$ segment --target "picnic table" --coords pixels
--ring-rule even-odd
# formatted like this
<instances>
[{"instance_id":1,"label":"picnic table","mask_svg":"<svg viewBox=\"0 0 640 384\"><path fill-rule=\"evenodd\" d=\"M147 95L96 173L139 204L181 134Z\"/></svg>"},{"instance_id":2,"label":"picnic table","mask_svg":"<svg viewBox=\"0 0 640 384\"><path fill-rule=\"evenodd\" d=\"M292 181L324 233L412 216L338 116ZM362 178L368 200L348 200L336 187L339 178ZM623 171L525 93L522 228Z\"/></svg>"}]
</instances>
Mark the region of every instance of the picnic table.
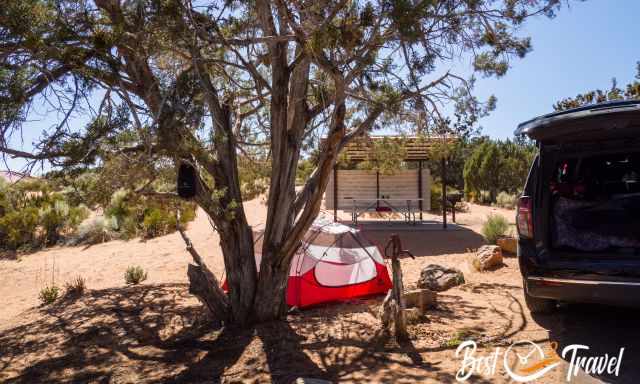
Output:
<instances>
[{"instance_id":1,"label":"picnic table","mask_svg":"<svg viewBox=\"0 0 640 384\"><path fill-rule=\"evenodd\" d=\"M408 199L400 199L378 198L376 199L352 199L352 223L357 225L359 216L366 212L395 213L400 213L406 223L416 224L416 214L420 209L420 205L423 200L422 198ZM392 221L390 217L388 221Z\"/></svg>"}]
</instances>

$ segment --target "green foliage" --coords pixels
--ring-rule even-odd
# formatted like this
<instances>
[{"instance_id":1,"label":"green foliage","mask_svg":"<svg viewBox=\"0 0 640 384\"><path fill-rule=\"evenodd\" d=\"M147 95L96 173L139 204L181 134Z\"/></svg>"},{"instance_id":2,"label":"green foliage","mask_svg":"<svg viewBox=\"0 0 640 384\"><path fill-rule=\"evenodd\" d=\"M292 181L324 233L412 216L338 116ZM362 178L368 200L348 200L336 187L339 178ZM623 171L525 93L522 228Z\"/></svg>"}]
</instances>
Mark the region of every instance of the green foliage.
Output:
<instances>
[{"instance_id":1,"label":"green foliage","mask_svg":"<svg viewBox=\"0 0 640 384\"><path fill-rule=\"evenodd\" d=\"M315 160L312 156L312 158L302 159L299 161L296 176L296 184L302 185L308 180L316 167Z\"/></svg>"},{"instance_id":2,"label":"green foliage","mask_svg":"<svg viewBox=\"0 0 640 384\"><path fill-rule=\"evenodd\" d=\"M465 193L468 197L471 191L478 193L482 190L489 190L493 199L496 194L499 187L500 160L500 152L498 146L493 142L488 141L476 148L467 161L464 166L463 175L465 182Z\"/></svg>"},{"instance_id":3,"label":"green foliage","mask_svg":"<svg viewBox=\"0 0 640 384\"><path fill-rule=\"evenodd\" d=\"M479 338L483 333L478 329L466 327L456 331L454 335L453 335L447 340L443 342L442 346L448 348L455 348L464 342L470 339L475 339Z\"/></svg>"},{"instance_id":4,"label":"green foliage","mask_svg":"<svg viewBox=\"0 0 640 384\"><path fill-rule=\"evenodd\" d=\"M39 299L42 305L49 305L54 303L58 298L60 293L60 289L54 285L50 285L52 286L47 286L41 289L39 293Z\"/></svg>"},{"instance_id":5,"label":"green foliage","mask_svg":"<svg viewBox=\"0 0 640 384\"><path fill-rule=\"evenodd\" d=\"M463 172L465 196L470 201L491 202L496 201L498 191L504 191L510 194L519 194L525 182L532 161L537 149L531 144L508 140L503 142L486 140L476 147L465 162ZM487 199L482 198L483 191L487 191L489 195Z\"/></svg>"},{"instance_id":6,"label":"green foliage","mask_svg":"<svg viewBox=\"0 0 640 384\"><path fill-rule=\"evenodd\" d=\"M581 94L578 95L573 98L566 98L557 102L554 106L555 111L560 111L609 101L626 100L640 99L640 61L636 65L636 73L635 80L631 83L627 84L624 89L619 88L615 78L612 79L612 83L610 88L604 91L599 89Z\"/></svg>"},{"instance_id":7,"label":"green foliage","mask_svg":"<svg viewBox=\"0 0 640 384\"><path fill-rule=\"evenodd\" d=\"M269 161L262 160L262 158L253 159L246 156L240 156L238 160L238 165L239 171L241 192L244 199L252 199L262 194L266 193L269 187L270 165Z\"/></svg>"},{"instance_id":8,"label":"green foliage","mask_svg":"<svg viewBox=\"0 0 640 384\"><path fill-rule=\"evenodd\" d=\"M105 210L107 216L112 217L115 221L115 227L118 231L124 223L126 218L132 215L132 210L127 201L129 193L126 189L120 189L115 191L111 197L109 206Z\"/></svg>"},{"instance_id":9,"label":"green foliage","mask_svg":"<svg viewBox=\"0 0 640 384\"><path fill-rule=\"evenodd\" d=\"M407 153L405 145L405 141L401 138L384 137L380 140L375 140L371 141L370 149L368 152L368 157L362 162L358 163L357 167L358 169L378 171L382 174L389 175L395 173L397 170L405 168L403 162L406 157Z\"/></svg>"},{"instance_id":10,"label":"green foliage","mask_svg":"<svg viewBox=\"0 0 640 384\"><path fill-rule=\"evenodd\" d=\"M518 196L514 194L510 194L506 192L503 191L498 194L496 201L496 205L502 208L510 209L514 209L516 206L518 198Z\"/></svg>"},{"instance_id":11,"label":"green foliage","mask_svg":"<svg viewBox=\"0 0 640 384\"><path fill-rule=\"evenodd\" d=\"M498 239L505 236L509 230L509 225L507 221L502 215L492 214L487 217L487 219L483 225L481 231L482 235L488 244L496 244L497 240Z\"/></svg>"},{"instance_id":12,"label":"green foliage","mask_svg":"<svg viewBox=\"0 0 640 384\"><path fill-rule=\"evenodd\" d=\"M52 245L57 243L60 239L63 233L69 233L76 229L79 224L89 216L89 211L87 207L83 205L71 208L67 202L59 198L54 198L52 202L49 202L39 210L39 223L45 231L45 241L47 245Z\"/></svg>"},{"instance_id":13,"label":"green foliage","mask_svg":"<svg viewBox=\"0 0 640 384\"><path fill-rule=\"evenodd\" d=\"M147 279L147 274L142 267L138 266L129 266L126 271L124 275L125 280L126 284L136 285L143 281Z\"/></svg>"},{"instance_id":14,"label":"green foliage","mask_svg":"<svg viewBox=\"0 0 640 384\"><path fill-rule=\"evenodd\" d=\"M111 217L98 216L86 221L81 224L73 235L70 244L74 245L79 244L96 244L108 241L118 237L115 219Z\"/></svg>"},{"instance_id":15,"label":"green foliage","mask_svg":"<svg viewBox=\"0 0 640 384\"><path fill-rule=\"evenodd\" d=\"M64 194L53 190L52 186L45 180L39 179L24 179L19 182L0 186L0 248L16 249L56 244L65 236L73 232L83 220L88 217L89 211L86 206L80 205L71 207Z\"/></svg>"},{"instance_id":16,"label":"green foliage","mask_svg":"<svg viewBox=\"0 0 640 384\"><path fill-rule=\"evenodd\" d=\"M36 232L38 225L38 209L34 207L30 207L12 211L0 217L0 244L4 244L2 248L17 249L24 246L36 246Z\"/></svg>"},{"instance_id":17,"label":"green foliage","mask_svg":"<svg viewBox=\"0 0 640 384\"><path fill-rule=\"evenodd\" d=\"M146 212L144 217L143 224L144 236L150 238L159 236L162 234L167 233L171 224L175 225L175 216L173 216L168 213L156 208L151 208Z\"/></svg>"},{"instance_id":18,"label":"green foliage","mask_svg":"<svg viewBox=\"0 0 640 384\"><path fill-rule=\"evenodd\" d=\"M195 204L179 200L167 201L159 201L135 194L123 188L114 191L104 211L104 216L98 216L91 220L82 224L75 233L72 242L74 244L93 244L111 240L115 238L124 239L129 239L139 236L150 238L164 235L177 230L176 221L176 209L180 209L181 224L185 224L195 219Z\"/></svg>"},{"instance_id":19,"label":"green foliage","mask_svg":"<svg viewBox=\"0 0 640 384\"><path fill-rule=\"evenodd\" d=\"M442 184L439 182L432 182L430 188L430 211L440 213L442 210ZM463 212L467 210L465 203L460 200L456 205L456 212ZM447 194L458 193L458 190L453 188L447 187Z\"/></svg>"},{"instance_id":20,"label":"green foliage","mask_svg":"<svg viewBox=\"0 0 640 384\"><path fill-rule=\"evenodd\" d=\"M436 212L441 212L442 208L442 184L433 182L430 187L430 207L431 211Z\"/></svg>"},{"instance_id":21,"label":"green foliage","mask_svg":"<svg viewBox=\"0 0 640 384\"><path fill-rule=\"evenodd\" d=\"M487 137L467 138L462 137L456 140L443 143L437 143L430 148L429 159L426 164L430 171L431 176L436 180L442 181L442 167L441 160L444 155L446 161L446 173L445 173L447 185L458 190L464 190L464 182L463 171L466 160L469 158L474 149L489 139Z\"/></svg>"}]
</instances>

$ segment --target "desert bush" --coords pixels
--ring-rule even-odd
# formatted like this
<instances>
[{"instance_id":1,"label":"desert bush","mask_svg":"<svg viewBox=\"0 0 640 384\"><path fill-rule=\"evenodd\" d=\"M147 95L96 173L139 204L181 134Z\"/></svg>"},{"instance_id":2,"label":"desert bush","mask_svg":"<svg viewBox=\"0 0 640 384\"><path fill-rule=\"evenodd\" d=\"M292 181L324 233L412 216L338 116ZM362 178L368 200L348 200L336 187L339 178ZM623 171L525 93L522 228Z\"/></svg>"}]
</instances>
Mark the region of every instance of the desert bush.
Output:
<instances>
[{"instance_id":1,"label":"desert bush","mask_svg":"<svg viewBox=\"0 0 640 384\"><path fill-rule=\"evenodd\" d=\"M124 189L120 189L112 194L109 206L105 210L107 216L115 218L116 229L120 229L126 218L130 217L133 213L132 205L128 198L128 191Z\"/></svg>"},{"instance_id":2,"label":"desert bush","mask_svg":"<svg viewBox=\"0 0 640 384\"><path fill-rule=\"evenodd\" d=\"M83 295L86 289L86 279L81 276L76 276L72 281L65 283L65 298L77 298Z\"/></svg>"},{"instance_id":3,"label":"desert bush","mask_svg":"<svg viewBox=\"0 0 640 384\"><path fill-rule=\"evenodd\" d=\"M115 231L115 221L113 218L102 216L97 216L80 224L76 231L71 238L70 245L85 244L96 244L112 240L119 236Z\"/></svg>"},{"instance_id":4,"label":"desert bush","mask_svg":"<svg viewBox=\"0 0 640 384\"><path fill-rule=\"evenodd\" d=\"M163 207L154 206L145 210L144 217L142 224L142 235L147 238L151 238L167 234L177 230L177 225L175 211L167 210ZM192 204L184 203L179 207L180 211L180 223L183 225L191 221L195 218L195 208Z\"/></svg>"},{"instance_id":5,"label":"desert bush","mask_svg":"<svg viewBox=\"0 0 640 384\"><path fill-rule=\"evenodd\" d=\"M4 248L8 248L14 250L24 246L35 245L36 239L36 232L38 225L38 209L33 207L11 211L0 218L0 239Z\"/></svg>"},{"instance_id":6,"label":"desert bush","mask_svg":"<svg viewBox=\"0 0 640 384\"><path fill-rule=\"evenodd\" d=\"M25 180L12 184L5 184L0 187L0 248L13 250L34 247L42 244L49 245L55 244L66 235L72 233L77 227L90 214L88 209L85 205L72 206L67 202L64 194L53 191L49 183L44 180L34 179L36 180Z\"/></svg>"},{"instance_id":7,"label":"desert bush","mask_svg":"<svg viewBox=\"0 0 640 384\"><path fill-rule=\"evenodd\" d=\"M496 244L497 239L506 235L509 229L509 225L507 221L503 216L491 214L487 218L487 219L483 225L481 231L482 235L486 241L490 244Z\"/></svg>"},{"instance_id":8,"label":"desert bush","mask_svg":"<svg viewBox=\"0 0 640 384\"><path fill-rule=\"evenodd\" d=\"M156 208L150 208L145 213L143 221L143 236L149 238L160 236L169 232L170 227L175 228L176 224L175 215L171 215L169 212Z\"/></svg>"},{"instance_id":9,"label":"desert bush","mask_svg":"<svg viewBox=\"0 0 640 384\"><path fill-rule=\"evenodd\" d=\"M514 194L510 194L506 192L503 191L498 194L496 201L496 205L502 208L510 209L514 209L516 206L517 201L518 197Z\"/></svg>"},{"instance_id":10,"label":"desert bush","mask_svg":"<svg viewBox=\"0 0 640 384\"><path fill-rule=\"evenodd\" d=\"M87 207L83 205L75 207L70 207L68 203L60 198L55 198L52 203L46 205L39 210L39 223L42 227L44 231L45 241L46 245L52 245L57 243L64 233L71 233L77 228L79 224L89 216L89 211Z\"/></svg>"},{"instance_id":11,"label":"desert bush","mask_svg":"<svg viewBox=\"0 0 640 384\"><path fill-rule=\"evenodd\" d=\"M8 182L7 182L0 176L0 217L13 209L13 205L11 201L12 196L10 187Z\"/></svg>"},{"instance_id":12,"label":"desert bush","mask_svg":"<svg viewBox=\"0 0 640 384\"><path fill-rule=\"evenodd\" d=\"M126 284L136 285L143 281L147 279L147 274L142 267L138 266L129 266L126 271L124 276Z\"/></svg>"},{"instance_id":13,"label":"desert bush","mask_svg":"<svg viewBox=\"0 0 640 384\"><path fill-rule=\"evenodd\" d=\"M41 289L39 293L39 298L40 302L44 305L49 305L53 303L57 300L59 296L60 290L56 285L50 285L52 286L47 286Z\"/></svg>"}]
</instances>

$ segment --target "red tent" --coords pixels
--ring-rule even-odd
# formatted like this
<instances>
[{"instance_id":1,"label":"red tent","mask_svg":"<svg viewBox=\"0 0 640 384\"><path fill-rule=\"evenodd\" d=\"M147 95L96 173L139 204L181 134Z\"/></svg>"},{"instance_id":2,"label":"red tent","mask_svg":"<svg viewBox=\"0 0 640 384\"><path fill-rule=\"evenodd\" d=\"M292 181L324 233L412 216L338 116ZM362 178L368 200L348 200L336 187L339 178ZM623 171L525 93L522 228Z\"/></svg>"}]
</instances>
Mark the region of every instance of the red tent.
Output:
<instances>
[{"instance_id":1,"label":"red tent","mask_svg":"<svg viewBox=\"0 0 640 384\"><path fill-rule=\"evenodd\" d=\"M380 250L363 236L359 230L323 219L317 219L306 235L298 251L292 260L287 290L287 305L303 308L322 303L340 301L386 293L392 286L387 269ZM261 257L263 231L259 230L254 233L256 261L259 269Z\"/></svg>"}]
</instances>

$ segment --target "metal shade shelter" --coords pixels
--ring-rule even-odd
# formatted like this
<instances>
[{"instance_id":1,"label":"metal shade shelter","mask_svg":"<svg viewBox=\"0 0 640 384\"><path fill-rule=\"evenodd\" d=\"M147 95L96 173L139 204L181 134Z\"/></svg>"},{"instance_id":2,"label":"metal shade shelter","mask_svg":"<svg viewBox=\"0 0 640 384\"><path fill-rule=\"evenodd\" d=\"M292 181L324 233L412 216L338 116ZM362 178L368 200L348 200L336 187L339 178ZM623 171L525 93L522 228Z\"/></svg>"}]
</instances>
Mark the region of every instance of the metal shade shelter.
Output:
<instances>
[{"instance_id":1,"label":"metal shade shelter","mask_svg":"<svg viewBox=\"0 0 640 384\"><path fill-rule=\"evenodd\" d=\"M422 171L424 166L424 162L429 159L432 152L433 147L440 144L453 142L455 138L447 138L434 136L426 137L415 136L411 137L401 136L363 136L350 142L342 149L341 153L348 161L357 163L365 161L369 159L376 143L385 140L396 140L398 144L403 147L405 155L403 161L417 163L417 175L418 195L416 200L418 205L419 213L419 220L423 221L423 199L424 193L423 188ZM339 185L338 170L338 166L336 165L333 172L333 201L334 221L338 221L338 191ZM447 205L446 188L445 180L443 178L442 206L443 228L447 227L446 209ZM385 199L380 199L380 173L376 171L376 204ZM441 163L442 171L442 175L446 174L446 160L442 159Z\"/></svg>"}]
</instances>

